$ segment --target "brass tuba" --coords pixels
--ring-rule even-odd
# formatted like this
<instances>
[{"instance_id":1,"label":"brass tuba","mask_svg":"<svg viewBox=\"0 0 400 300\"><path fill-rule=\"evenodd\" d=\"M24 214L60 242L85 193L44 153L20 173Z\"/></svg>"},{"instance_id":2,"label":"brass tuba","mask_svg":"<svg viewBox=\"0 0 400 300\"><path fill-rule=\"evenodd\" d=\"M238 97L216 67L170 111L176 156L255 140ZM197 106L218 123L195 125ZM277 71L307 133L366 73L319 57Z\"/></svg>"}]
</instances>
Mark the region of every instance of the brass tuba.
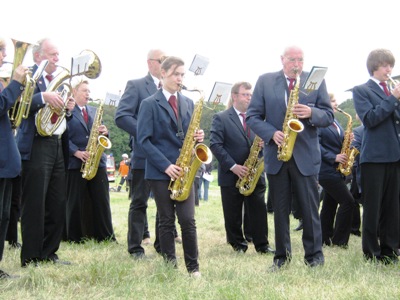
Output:
<instances>
[{"instance_id":1,"label":"brass tuba","mask_svg":"<svg viewBox=\"0 0 400 300\"><path fill-rule=\"evenodd\" d=\"M35 77L32 78L32 73L31 71L27 74L24 82L25 88L21 95L16 101L14 105L11 109L10 116L10 120L14 129L18 127L21 123L23 117L24 119L28 118L30 106L31 105L33 93L37 79L41 74L38 67L38 72L35 73ZM10 79L11 80L15 69L20 65L21 65L28 49L31 44L26 42L19 41L14 39L12 39L14 46L14 54L13 67ZM37 77L36 74L40 74ZM43 68L40 70L43 71Z\"/></svg>"},{"instance_id":2,"label":"brass tuba","mask_svg":"<svg viewBox=\"0 0 400 300\"><path fill-rule=\"evenodd\" d=\"M89 54L90 58L88 70L83 72L72 75L69 70L63 67L61 72L52 80L46 90L46 92L51 92L58 91L64 102L64 106L61 110L54 108L47 104L38 112L35 120L38 133L42 136L51 136L64 120L67 112L66 108L68 100L72 93L72 88L70 82L73 76L84 75L90 79L94 79L98 78L101 72L101 63L97 55L92 50L83 50L80 54ZM52 124L51 120L54 114L58 116L56 121ZM69 83L65 81L69 79Z\"/></svg>"},{"instance_id":3,"label":"brass tuba","mask_svg":"<svg viewBox=\"0 0 400 300\"><path fill-rule=\"evenodd\" d=\"M295 141L299 132L303 131L304 127L303 122L299 121L297 117L293 112L294 105L298 103L299 95L299 91L300 77L298 76L296 80L296 84L292 90L289 97L288 101L287 108L282 130L284 134L284 140L278 148L278 160L283 161L289 161L292 156Z\"/></svg>"},{"instance_id":4,"label":"brass tuba","mask_svg":"<svg viewBox=\"0 0 400 300\"><path fill-rule=\"evenodd\" d=\"M99 163L102 155L105 149L110 149L112 145L110 140L104 135L99 135L98 128L101 124L103 112L103 100L99 106L96 112L86 150L89 154L89 157L87 161L82 163L81 170L82 174L82 178L90 180L96 176L97 172Z\"/></svg>"},{"instance_id":5,"label":"brass tuba","mask_svg":"<svg viewBox=\"0 0 400 300\"><path fill-rule=\"evenodd\" d=\"M188 90L190 91L197 91L202 95L200 100L196 103L190 122L181 150L180 154L175 164L183 169L182 174L175 180L171 180L168 188L171 192L170 198L179 201L185 201L189 196L197 170L201 165L203 163L207 164L211 162L212 158L212 154L210 149L205 144L201 143L196 144L194 138L194 134L200 127L200 123L204 100L204 97L202 92L198 90ZM187 88L183 84L181 88L187 90Z\"/></svg>"}]
</instances>

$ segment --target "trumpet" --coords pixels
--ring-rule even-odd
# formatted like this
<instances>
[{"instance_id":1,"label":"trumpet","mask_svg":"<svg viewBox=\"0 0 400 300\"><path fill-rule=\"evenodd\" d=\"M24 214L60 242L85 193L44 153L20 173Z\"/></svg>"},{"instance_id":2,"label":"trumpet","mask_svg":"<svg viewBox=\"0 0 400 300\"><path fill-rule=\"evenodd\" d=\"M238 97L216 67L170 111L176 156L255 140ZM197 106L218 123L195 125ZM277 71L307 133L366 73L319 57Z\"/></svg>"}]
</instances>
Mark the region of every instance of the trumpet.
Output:
<instances>
[{"instance_id":1,"label":"trumpet","mask_svg":"<svg viewBox=\"0 0 400 300\"><path fill-rule=\"evenodd\" d=\"M394 79L389 75L388 76L390 83L389 85L390 89L391 90L395 88L395 86L396 86L400 83L399 81Z\"/></svg>"}]
</instances>

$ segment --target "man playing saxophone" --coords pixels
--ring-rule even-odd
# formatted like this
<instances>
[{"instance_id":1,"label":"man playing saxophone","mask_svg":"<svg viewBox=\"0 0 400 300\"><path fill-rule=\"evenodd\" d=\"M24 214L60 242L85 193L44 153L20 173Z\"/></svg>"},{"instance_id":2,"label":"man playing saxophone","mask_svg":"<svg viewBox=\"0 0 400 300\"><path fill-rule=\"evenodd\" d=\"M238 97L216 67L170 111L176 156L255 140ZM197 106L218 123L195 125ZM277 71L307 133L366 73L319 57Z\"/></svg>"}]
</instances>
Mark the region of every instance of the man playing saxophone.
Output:
<instances>
[{"instance_id":1,"label":"man playing saxophone","mask_svg":"<svg viewBox=\"0 0 400 300\"><path fill-rule=\"evenodd\" d=\"M234 251L243 253L247 251L248 245L244 235L243 220L243 210L246 209L248 216L250 232L256 252L263 254L274 252L269 245L268 236L268 226L267 211L265 201L265 194L266 188L264 172L252 183L256 184L253 192L249 195L245 196L236 185L239 179L244 181L250 174L249 167L244 164L251 157L258 158L262 151L256 151L256 153L251 153L252 145L256 135L246 126L245 115L249 104L251 100L252 90L251 84L247 82L238 82L232 86L230 105L227 109L214 115L211 129L210 142L210 146L211 150L219 162L218 167L218 183L220 187L225 226L227 241L232 247ZM263 148L263 141L255 142L262 145L255 145Z\"/></svg>"},{"instance_id":2,"label":"man playing saxophone","mask_svg":"<svg viewBox=\"0 0 400 300\"><path fill-rule=\"evenodd\" d=\"M200 277L198 258L198 250L196 226L194 217L195 207L194 189L192 188L187 199L183 201L171 200L170 180L176 180L182 176L185 171L176 163L181 151L183 154L186 150L191 156L193 149L182 149L188 138L192 138L197 142L202 142L204 138L204 131L191 129L189 125L193 117L197 120L200 116L194 116L194 104L192 100L180 93L183 78L185 71L183 60L177 57L170 56L161 63L161 74L163 81L163 87L154 94L141 102L138 116L137 129L137 137L138 143L146 155L145 178L149 181L156 203L159 216L159 233L161 252L166 262L170 263L172 267L177 267L174 234L176 212L182 233L182 242L186 267L187 271L194 277Z\"/></svg>"},{"instance_id":3,"label":"man playing saxophone","mask_svg":"<svg viewBox=\"0 0 400 300\"><path fill-rule=\"evenodd\" d=\"M59 51L55 44L49 39L42 39L33 48L32 52L35 65L33 69L33 74L44 59L50 61L41 77L37 81L28 118L23 119L17 133L17 142L22 161L22 193L21 228L23 244L21 252L21 263L23 267L30 263L36 264L43 261L50 261L56 263L69 263L58 259L57 253L61 240L64 226L66 197L65 175L68 153L68 138L66 130L66 121L64 120L56 132L51 136L43 137L38 134L35 124L35 118L37 111L47 104L61 108L65 105L58 92L46 92L46 87L52 78L48 75L54 75L57 68L56 64L59 60ZM66 108L71 112L75 105L73 98L69 98Z\"/></svg>"},{"instance_id":4,"label":"man playing saxophone","mask_svg":"<svg viewBox=\"0 0 400 300\"><path fill-rule=\"evenodd\" d=\"M107 240L115 241L114 233L112 223L109 192L109 185L106 168L106 156L103 151L98 166L92 166L97 171L93 178L89 180L83 177L81 170L82 163L88 165L93 163L88 160L93 158L93 154L88 152L87 147L90 143L98 143L97 138L97 134L91 135L92 131L97 130L101 136L108 136L108 130L106 126L101 123L101 116L96 113L97 109L93 106L87 105L90 95L89 81L83 80L74 85L73 90L73 96L77 104L72 112L72 119L68 121L69 137L69 155L67 179L66 233L68 241L79 243L91 238L99 242ZM91 141L92 135L95 141Z\"/></svg>"},{"instance_id":5,"label":"man playing saxophone","mask_svg":"<svg viewBox=\"0 0 400 300\"><path fill-rule=\"evenodd\" d=\"M302 240L305 253L304 260L308 266L315 267L324 263L324 256L322 250L321 228L318 209L319 205L317 177L321 160L317 131L317 127L326 127L333 123L333 114L324 80L318 89L307 94L302 91L301 86L306 80L308 73L303 72L304 55L302 49L296 46L291 46L286 48L281 56L283 70L265 74L260 76L255 86L253 96L247 112L247 123L254 132L264 140L265 144L264 155L266 171L274 209L275 235L275 242L276 250L271 271L277 270L291 261L291 247L289 225L289 216L294 193L302 212L303 224L303 233ZM282 145L285 137L282 130L287 108L293 106L293 110L287 113L295 114L304 126L304 130L297 135L291 158L287 161L277 160L278 146ZM296 86L295 80L300 80L298 98L295 105L286 102L291 99L289 87Z\"/></svg>"}]
</instances>

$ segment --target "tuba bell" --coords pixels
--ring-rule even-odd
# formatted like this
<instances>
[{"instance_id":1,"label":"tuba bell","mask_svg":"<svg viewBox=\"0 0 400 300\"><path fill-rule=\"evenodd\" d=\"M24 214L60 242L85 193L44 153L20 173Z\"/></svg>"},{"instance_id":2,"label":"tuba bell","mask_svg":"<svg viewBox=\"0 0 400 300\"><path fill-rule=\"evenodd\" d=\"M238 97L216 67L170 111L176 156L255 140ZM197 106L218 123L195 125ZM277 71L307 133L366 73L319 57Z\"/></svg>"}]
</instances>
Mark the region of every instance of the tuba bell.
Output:
<instances>
[{"instance_id":1,"label":"tuba bell","mask_svg":"<svg viewBox=\"0 0 400 300\"><path fill-rule=\"evenodd\" d=\"M32 72L30 71L26 76L25 80L23 84L26 89L16 101L14 105L11 109L10 116L10 120L14 129L19 126L23 118L27 118L28 116L32 98L31 90L32 80ZM21 65L28 49L32 44L13 39L11 39L14 45L14 55L13 66L10 79L11 80L14 72L17 67Z\"/></svg>"},{"instance_id":2,"label":"tuba bell","mask_svg":"<svg viewBox=\"0 0 400 300\"><path fill-rule=\"evenodd\" d=\"M62 123L66 115L67 111L66 109L69 97L72 95L72 87L70 83L73 77L79 75L84 75L90 79L95 79L99 77L101 73L101 63L97 55L92 50L83 50L80 55L90 55L89 64L87 70L82 72L78 72L72 75L70 71L63 67L61 72L52 80L46 90L46 92L59 92L64 102L64 107L60 109L55 108L47 104L38 112L35 120L38 133L42 136L51 136ZM57 119L54 123L51 120ZM58 116L54 119L54 114ZM68 78L70 82L67 82Z\"/></svg>"}]
</instances>

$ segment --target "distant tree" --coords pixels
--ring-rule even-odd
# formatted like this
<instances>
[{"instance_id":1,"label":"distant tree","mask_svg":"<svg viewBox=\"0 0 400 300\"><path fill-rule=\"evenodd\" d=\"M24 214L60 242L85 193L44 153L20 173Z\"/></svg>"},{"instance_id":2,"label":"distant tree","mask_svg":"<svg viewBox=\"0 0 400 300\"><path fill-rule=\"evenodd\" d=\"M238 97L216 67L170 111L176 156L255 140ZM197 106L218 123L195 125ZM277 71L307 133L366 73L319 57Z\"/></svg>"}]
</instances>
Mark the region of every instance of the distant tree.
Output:
<instances>
[{"instance_id":1,"label":"distant tree","mask_svg":"<svg viewBox=\"0 0 400 300\"><path fill-rule=\"evenodd\" d=\"M341 109L345 112L351 115L352 119L352 128L354 128L362 124L357 120L356 119L356 111L355 111L353 99L348 99L340 104L339 107ZM343 114L339 112L335 114L335 116L344 129L347 127L348 121L348 117Z\"/></svg>"}]
</instances>

